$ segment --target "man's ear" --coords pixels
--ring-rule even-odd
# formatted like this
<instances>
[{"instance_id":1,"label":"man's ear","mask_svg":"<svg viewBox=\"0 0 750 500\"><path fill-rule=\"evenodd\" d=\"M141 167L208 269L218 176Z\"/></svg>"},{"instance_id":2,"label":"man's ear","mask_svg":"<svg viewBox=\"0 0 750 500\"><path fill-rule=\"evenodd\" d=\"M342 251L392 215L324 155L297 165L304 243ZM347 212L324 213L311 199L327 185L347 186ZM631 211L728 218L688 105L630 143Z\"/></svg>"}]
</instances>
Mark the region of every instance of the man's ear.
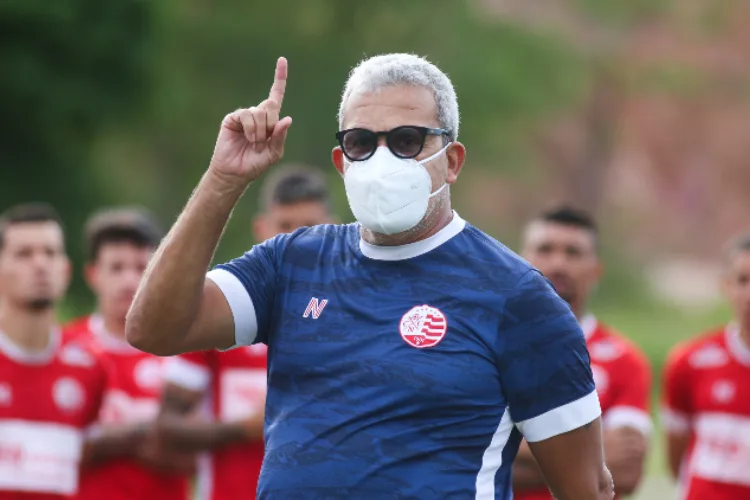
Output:
<instances>
[{"instance_id":1,"label":"man's ear","mask_svg":"<svg viewBox=\"0 0 750 500\"><path fill-rule=\"evenodd\" d=\"M466 151L464 145L456 140L450 145L446 151L446 155L448 162L448 173L445 181L449 184L454 183L457 179L463 166L465 161Z\"/></svg>"},{"instance_id":2,"label":"man's ear","mask_svg":"<svg viewBox=\"0 0 750 500\"><path fill-rule=\"evenodd\" d=\"M332 161L336 169L340 175L344 176L344 157L343 152L339 146L336 146L332 151Z\"/></svg>"},{"instance_id":3,"label":"man's ear","mask_svg":"<svg viewBox=\"0 0 750 500\"><path fill-rule=\"evenodd\" d=\"M97 268L93 262L86 262L84 265L84 278L88 286L92 291L96 291L98 282L97 275Z\"/></svg>"}]
</instances>

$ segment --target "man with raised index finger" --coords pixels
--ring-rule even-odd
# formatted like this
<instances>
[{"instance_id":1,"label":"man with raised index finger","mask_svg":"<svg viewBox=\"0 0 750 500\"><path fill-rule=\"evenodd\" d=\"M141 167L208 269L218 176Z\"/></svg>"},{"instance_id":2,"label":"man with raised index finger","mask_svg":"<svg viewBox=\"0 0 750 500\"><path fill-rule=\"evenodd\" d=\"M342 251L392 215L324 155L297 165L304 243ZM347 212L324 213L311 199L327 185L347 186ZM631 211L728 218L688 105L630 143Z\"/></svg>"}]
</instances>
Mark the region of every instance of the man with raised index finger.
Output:
<instances>
[{"instance_id":1,"label":"man with raised index finger","mask_svg":"<svg viewBox=\"0 0 750 500\"><path fill-rule=\"evenodd\" d=\"M235 111L224 119L209 168L151 263L128 317L127 334L132 345L160 355L262 342L269 346L265 460L258 487L258 499L511 498L511 466L522 437L526 438L554 494L561 500L611 500L614 489L602 455L600 411L583 334L569 307L535 269L504 246L461 219L451 208L450 189L463 167L465 148L458 140L457 96L448 77L426 59L404 53L364 59L352 72L343 93L333 163L343 178L356 224L315 226L275 237L205 274L230 213L248 185L281 158L291 118L279 119L287 75L287 60L280 58L269 98L257 107Z\"/></svg>"}]
</instances>

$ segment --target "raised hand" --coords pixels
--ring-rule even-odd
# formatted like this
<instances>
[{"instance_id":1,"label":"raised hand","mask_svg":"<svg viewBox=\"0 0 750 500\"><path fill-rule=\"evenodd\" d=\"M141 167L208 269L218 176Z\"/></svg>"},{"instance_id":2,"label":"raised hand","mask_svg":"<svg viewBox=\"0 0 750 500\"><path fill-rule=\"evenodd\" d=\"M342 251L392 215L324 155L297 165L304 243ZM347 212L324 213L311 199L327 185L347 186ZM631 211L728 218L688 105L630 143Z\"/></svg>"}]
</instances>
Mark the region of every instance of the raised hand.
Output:
<instances>
[{"instance_id":1,"label":"raised hand","mask_svg":"<svg viewBox=\"0 0 750 500\"><path fill-rule=\"evenodd\" d=\"M216 173L242 183L248 183L258 177L272 165L282 158L287 132L292 122L291 117L279 118L285 92L288 69L287 60L283 57L278 59L274 79L268 98L255 107L240 109L226 116L222 123L209 169Z\"/></svg>"}]
</instances>

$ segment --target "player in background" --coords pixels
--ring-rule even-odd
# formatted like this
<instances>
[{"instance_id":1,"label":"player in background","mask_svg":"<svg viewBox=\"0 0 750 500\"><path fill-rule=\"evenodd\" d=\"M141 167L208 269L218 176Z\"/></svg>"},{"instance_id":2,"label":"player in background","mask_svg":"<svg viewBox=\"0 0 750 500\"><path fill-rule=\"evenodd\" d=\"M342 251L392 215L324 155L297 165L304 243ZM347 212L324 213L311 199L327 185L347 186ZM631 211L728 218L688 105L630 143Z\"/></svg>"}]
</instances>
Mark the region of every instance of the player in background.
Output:
<instances>
[{"instance_id":1,"label":"player in background","mask_svg":"<svg viewBox=\"0 0 750 500\"><path fill-rule=\"evenodd\" d=\"M167 371L167 382L163 398L160 431L166 444L187 451L213 451L201 463L197 490L199 499L222 500L245 500L254 499L263 458L263 428L266 381L267 347L261 344L225 351L210 350L184 354L169 360ZM287 165L274 171L264 183L260 193L260 211L254 221L253 230L256 241L262 242L279 234L291 232L299 228L332 222L329 205L329 196L324 177L314 170ZM207 396L210 403L211 421L200 421L193 416Z\"/></svg>"},{"instance_id":2,"label":"player in background","mask_svg":"<svg viewBox=\"0 0 750 500\"><path fill-rule=\"evenodd\" d=\"M733 309L734 319L728 324L696 339L679 344L670 353L664 372L662 423L667 433L667 455L670 471L680 484L682 500L737 500L750 498L750 233L731 242L725 250L722 287Z\"/></svg>"},{"instance_id":3,"label":"player in background","mask_svg":"<svg viewBox=\"0 0 750 500\"><path fill-rule=\"evenodd\" d=\"M603 267L598 254L597 228L594 221L585 213L565 206L541 214L528 225L524 233L522 255L551 281L562 298L567 301L579 321L586 338L593 372L602 408L605 459L613 478L618 496L631 494L635 491L642 477L648 441L652 426L648 410L651 385L651 370L646 358L636 346L599 321L588 309L588 301L601 276ZM528 446L524 441L514 467L514 497L519 500L543 500L552 498Z\"/></svg>"},{"instance_id":4,"label":"player in background","mask_svg":"<svg viewBox=\"0 0 750 500\"><path fill-rule=\"evenodd\" d=\"M194 468L194 457L162 456L154 439L154 429L162 386L164 359L141 352L130 346L124 339L125 316L147 264L162 235L150 215L137 209L119 208L99 212L92 216L85 227L88 261L85 268L85 278L97 298L96 313L74 321L65 328L66 335L89 342L102 353L109 369L109 378L97 427L87 440L85 466L82 472L79 500L128 500L137 499L186 500L188 488L186 473Z\"/></svg>"},{"instance_id":5,"label":"player in background","mask_svg":"<svg viewBox=\"0 0 750 500\"><path fill-rule=\"evenodd\" d=\"M55 306L66 290L70 275L70 264L66 254L63 230L58 215L51 207L40 203L13 207L0 216L0 500L48 500L68 498L77 491L84 435L98 413L106 379L105 369L88 346L63 338L55 318Z\"/></svg>"}]
</instances>

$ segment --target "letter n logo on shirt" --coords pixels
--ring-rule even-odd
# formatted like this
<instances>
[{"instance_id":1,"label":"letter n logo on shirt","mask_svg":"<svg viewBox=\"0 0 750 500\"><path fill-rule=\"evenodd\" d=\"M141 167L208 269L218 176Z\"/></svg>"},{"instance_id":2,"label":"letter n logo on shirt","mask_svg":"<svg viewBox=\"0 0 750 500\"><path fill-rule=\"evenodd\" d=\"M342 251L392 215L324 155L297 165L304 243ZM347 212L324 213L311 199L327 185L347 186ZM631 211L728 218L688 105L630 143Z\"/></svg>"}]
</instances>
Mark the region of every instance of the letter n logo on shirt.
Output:
<instances>
[{"instance_id":1,"label":"letter n logo on shirt","mask_svg":"<svg viewBox=\"0 0 750 500\"><path fill-rule=\"evenodd\" d=\"M304 318L308 318L311 314L314 319L318 319L320 316L328 301L327 299L320 300L316 297L312 297L303 315Z\"/></svg>"}]
</instances>

